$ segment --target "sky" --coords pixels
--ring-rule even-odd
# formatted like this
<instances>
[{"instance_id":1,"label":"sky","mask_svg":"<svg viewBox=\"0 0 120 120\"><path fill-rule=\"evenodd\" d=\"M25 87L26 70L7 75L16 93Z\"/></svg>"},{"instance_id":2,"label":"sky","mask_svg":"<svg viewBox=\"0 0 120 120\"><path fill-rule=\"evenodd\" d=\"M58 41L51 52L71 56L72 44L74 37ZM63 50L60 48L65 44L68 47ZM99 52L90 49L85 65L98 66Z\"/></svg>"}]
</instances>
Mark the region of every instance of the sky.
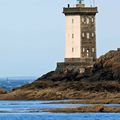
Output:
<instances>
[{"instance_id":1,"label":"sky","mask_svg":"<svg viewBox=\"0 0 120 120\"><path fill-rule=\"evenodd\" d=\"M71 4L71 6L76 4L76 0L0 0L0 77L33 76L40 76L50 71L55 70L57 62L61 62L64 61L65 39L65 17L62 13L63 9L67 4ZM120 47L120 13L119 15L120 9L120 1L118 0L108 1L110 0L95 0L98 7L99 12L96 17L96 21L97 43L97 56L104 54L110 50L115 49ZM92 0L85 0L85 2L88 6L92 4Z\"/></svg>"}]
</instances>

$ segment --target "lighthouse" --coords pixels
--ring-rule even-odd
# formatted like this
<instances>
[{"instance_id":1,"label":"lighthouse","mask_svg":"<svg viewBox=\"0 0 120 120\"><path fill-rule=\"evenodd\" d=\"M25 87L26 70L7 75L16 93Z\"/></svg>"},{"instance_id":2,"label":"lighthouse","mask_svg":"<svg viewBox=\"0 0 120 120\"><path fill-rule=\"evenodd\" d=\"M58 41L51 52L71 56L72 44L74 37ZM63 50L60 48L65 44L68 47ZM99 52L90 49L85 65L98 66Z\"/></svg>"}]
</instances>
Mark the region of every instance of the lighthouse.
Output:
<instances>
[{"instance_id":1,"label":"lighthouse","mask_svg":"<svg viewBox=\"0 0 120 120\"><path fill-rule=\"evenodd\" d=\"M65 46L65 55L64 62L62 63L58 63L57 68L60 69L78 69L81 71L79 72L84 72L85 68L90 67L92 67L96 59L96 13L98 12L97 7L91 7L93 6L87 7L82 1L84 0L78 0L79 2L79 3L72 7L68 4L68 6L63 8L63 12L65 16L66 21Z\"/></svg>"}]
</instances>

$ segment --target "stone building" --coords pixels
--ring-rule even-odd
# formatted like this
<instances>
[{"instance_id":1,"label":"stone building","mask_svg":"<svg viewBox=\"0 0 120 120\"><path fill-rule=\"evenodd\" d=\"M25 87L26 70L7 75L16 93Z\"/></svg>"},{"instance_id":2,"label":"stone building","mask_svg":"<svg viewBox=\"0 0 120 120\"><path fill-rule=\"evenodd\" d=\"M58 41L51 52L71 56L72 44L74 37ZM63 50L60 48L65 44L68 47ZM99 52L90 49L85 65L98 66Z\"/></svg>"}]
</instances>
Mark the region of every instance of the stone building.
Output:
<instances>
[{"instance_id":1,"label":"stone building","mask_svg":"<svg viewBox=\"0 0 120 120\"><path fill-rule=\"evenodd\" d=\"M75 7L70 7L70 5L68 5L68 7L63 8L63 13L65 14L66 20L66 40L65 55L65 59L63 63L57 63L57 70L65 70L70 69L79 70L80 72L84 72L85 68L90 67L92 67L96 59L96 21L95 17L97 12L97 7L86 7L85 4L82 4L81 1L78 5L77 3Z\"/></svg>"}]
</instances>

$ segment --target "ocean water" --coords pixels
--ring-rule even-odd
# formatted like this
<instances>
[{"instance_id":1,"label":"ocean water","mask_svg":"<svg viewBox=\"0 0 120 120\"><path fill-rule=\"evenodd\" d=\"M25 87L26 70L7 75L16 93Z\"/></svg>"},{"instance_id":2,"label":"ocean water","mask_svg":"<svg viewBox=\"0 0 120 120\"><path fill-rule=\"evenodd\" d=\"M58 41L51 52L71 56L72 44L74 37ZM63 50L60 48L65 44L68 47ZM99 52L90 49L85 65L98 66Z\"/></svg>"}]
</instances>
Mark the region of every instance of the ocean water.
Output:
<instances>
[{"instance_id":1,"label":"ocean water","mask_svg":"<svg viewBox=\"0 0 120 120\"><path fill-rule=\"evenodd\" d=\"M120 114L118 113L66 113L57 113L41 112L45 109L61 108L66 107L70 107L83 106L83 104L74 104L76 105L70 104L45 104L53 101L0 101L0 120L120 120ZM118 106L120 105L115 105Z\"/></svg>"},{"instance_id":2,"label":"ocean water","mask_svg":"<svg viewBox=\"0 0 120 120\"><path fill-rule=\"evenodd\" d=\"M28 84L32 82L38 78L32 77L13 77L11 78L0 78L0 88L2 88L6 90L6 91L10 91L15 88L18 87L22 86L26 84Z\"/></svg>"}]
</instances>

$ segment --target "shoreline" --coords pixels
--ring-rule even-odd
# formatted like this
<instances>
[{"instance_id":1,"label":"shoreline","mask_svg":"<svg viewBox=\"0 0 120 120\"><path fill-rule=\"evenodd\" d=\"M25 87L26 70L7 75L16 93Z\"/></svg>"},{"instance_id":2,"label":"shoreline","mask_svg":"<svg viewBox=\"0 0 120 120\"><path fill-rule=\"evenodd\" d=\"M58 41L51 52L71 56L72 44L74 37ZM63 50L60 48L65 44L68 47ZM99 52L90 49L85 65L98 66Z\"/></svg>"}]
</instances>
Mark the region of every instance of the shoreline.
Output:
<instances>
[{"instance_id":1,"label":"shoreline","mask_svg":"<svg viewBox=\"0 0 120 120\"><path fill-rule=\"evenodd\" d=\"M101 105L92 105L90 106L75 107L63 108L52 109L44 110L43 112L59 113L120 113L120 107L113 107Z\"/></svg>"},{"instance_id":2,"label":"shoreline","mask_svg":"<svg viewBox=\"0 0 120 120\"><path fill-rule=\"evenodd\" d=\"M19 89L10 93L0 95L0 100L64 100L62 101L58 102L54 101L49 104L120 104L120 95L119 91L118 93L113 92L115 93L105 92L93 92L95 93L91 92L77 91L72 92L71 90L63 91L54 90L49 88L50 89L38 90L23 90ZM65 100L69 100L67 101L63 101Z\"/></svg>"},{"instance_id":3,"label":"shoreline","mask_svg":"<svg viewBox=\"0 0 120 120\"><path fill-rule=\"evenodd\" d=\"M103 99L82 99L80 100L76 99L74 100L68 99L68 101L52 102L49 103L49 102L46 104L120 104L120 99L119 98L117 99L113 99L115 98L111 99L107 98L108 99L105 98ZM70 100L70 101L69 102L69 100Z\"/></svg>"}]
</instances>

